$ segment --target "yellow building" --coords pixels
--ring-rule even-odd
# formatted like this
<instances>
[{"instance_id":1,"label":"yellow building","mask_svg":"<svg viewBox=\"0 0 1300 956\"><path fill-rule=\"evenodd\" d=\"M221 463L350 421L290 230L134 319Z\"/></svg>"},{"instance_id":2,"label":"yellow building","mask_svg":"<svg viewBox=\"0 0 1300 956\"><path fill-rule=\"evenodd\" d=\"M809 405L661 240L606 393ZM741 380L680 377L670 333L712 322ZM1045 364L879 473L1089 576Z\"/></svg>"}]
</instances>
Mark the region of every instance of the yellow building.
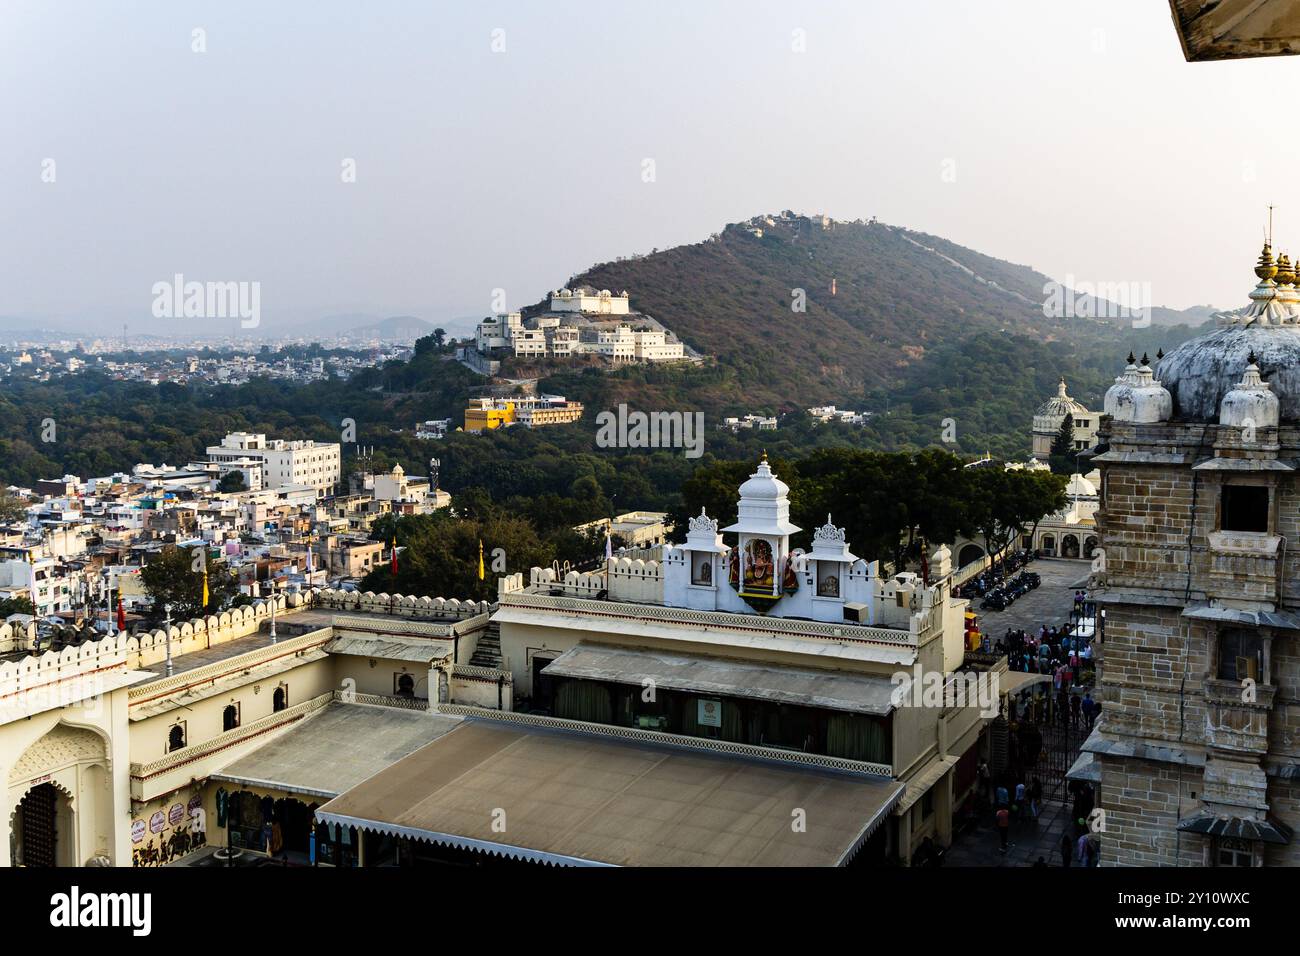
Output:
<instances>
[{"instance_id":1,"label":"yellow building","mask_svg":"<svg viewBox=\"0 0 1300 956\"><path fill-rule=\"evenodd\" d=\"M515 420L515 407L513 402L495 403L485 399L466 409L464 431L476 433L512 424Z\"/></svg>"}]
</instances>

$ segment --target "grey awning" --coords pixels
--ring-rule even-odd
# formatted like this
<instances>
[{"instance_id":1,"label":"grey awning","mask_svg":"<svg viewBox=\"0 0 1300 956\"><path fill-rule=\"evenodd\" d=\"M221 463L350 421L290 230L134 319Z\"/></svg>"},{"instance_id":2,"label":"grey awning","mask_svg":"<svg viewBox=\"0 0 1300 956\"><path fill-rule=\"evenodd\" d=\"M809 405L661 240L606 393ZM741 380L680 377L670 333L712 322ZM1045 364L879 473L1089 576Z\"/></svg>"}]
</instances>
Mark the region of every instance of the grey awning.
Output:
<instances>
[{"instance_id":1,"label":"grey awning","mask_svg":"<svg viewBox=\"0 0 1300 956\"><path fill-rule=\"evenodd\" d=\"M1097 455L1092 460L1097 463L1118 463L1140 465L1183 465L1191 462L1191 456L1183 454L1140 451L1122 451L1114 450Z\"/></svg>"},{"instance_id":2,"label":"grey awning","mask_svg":"<svg viewBox=\"0 0 1300 956\"><path fill-rule=\"evenodd\" d=\"M895 709L891 699L895 685L887 676L779 666L697 655L588 643L581 643L554 660L541 671L545 676L577 678L641 686L649 680L658 688L725 697L754 699L832 710L883 716Z\"/></svg>"},{"instance_id":3,"label":"grey awning","mask_svg":"<svg viewBox=\"0 0 1300 956\"><path fill-rule=\"evenodd\" d=\"M1186 59L1190 62L1248 58L1300 53L1300 11L1291 0L1170 0L1175 28Z\"/></svg>"},{"instance_id":4,"label":"grey awning","mask_svg":"<svg viewBox=\"0 0 1300 956\"><path fill-rule=\"evenodd\" d=\"M1296 470L1295 462L1277 459L1211 458L1194 465L1192 470L1207 471L1256 472L1265 471L1292 472Z\"/></svg>"},{"instance_id":5,"label":"grey awning","mask_svg":"<svg viewBox=\"0 0 1300 956\"><path fill-rule=\"evenodd\" d=\"M1077 759L1066 774L1066 779L1072 781L1081 781L1099 784L1101 779L1101 769L1093 753L1083 752Z\"/></svg>"},{"instance_id":6,"label":"grey awning","mask_svg":"<svg viewBox=\"0 0 1300 956\"><path fill-rule=\"evenodd\" d=\"M329 653L427 664L451 656L452 648L448 643L422 638L347 636L335 637L323 647Z\"/></svg>"},{"instance_id":7,"label":"grey awning","mask_svg":"<svg viewBox=\"0 0 1300 956\"><path fill-rule=\"evenodd\" d=\"M474 718L317 809L315 819L515 859L565 865L686 866L833 866L848 863L888 815L905 790L903 783L679 747ZM805 810L806 829L791 827L792 807Z\"/></svg>"},{"instance_id":8,"label":"grey awning","mask_svg":"<svg viewBox=\"0 0 1300 956\"><path fill-rule=\"evenodd\" d=\"M1196 620L1222 623L1239 624L1252 627L1268 627L1295 630L1300 630L1300 617L1292 612L1278 611L1250 611L1234 608L1217 607L1206 603L1198 603L1187 606L1182 613L1183 617Z\"/></svg>"},{"instance_id":9,"label":"grey awning","mask_svg":"<svg viewBox=\"0 0 1300 956\"><path fill-rule=\"evenodd\" d=\"M1281 823L1268 820L1257 820L1228 815L1220 815L1206 812L1181 821L1177 827L1178 831L1194 833L1215 837L1259 841L1276 844L1290 844L1292 833L1290 828Z\"/></svg>"}]
</instances>

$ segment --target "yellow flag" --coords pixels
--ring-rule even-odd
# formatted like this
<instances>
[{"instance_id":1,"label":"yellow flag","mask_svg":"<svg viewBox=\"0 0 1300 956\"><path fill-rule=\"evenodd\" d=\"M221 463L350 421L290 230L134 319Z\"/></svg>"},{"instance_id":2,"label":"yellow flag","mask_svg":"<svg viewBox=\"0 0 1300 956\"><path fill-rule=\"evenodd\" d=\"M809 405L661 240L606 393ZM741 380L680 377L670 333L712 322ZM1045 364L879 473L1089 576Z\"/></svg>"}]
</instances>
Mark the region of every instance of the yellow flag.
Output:
<instances>
[{"instance_id":1,"label":"yellow flag","mask_svg":"<svg viewBox=\"0 0 1300 956\"><path fill-rule=\"evenodd\" d=\"M485 572L483 552L483 544L480 538L479 545L478 579L483 580L485 577Z\"/></svg>"}]
</instances>

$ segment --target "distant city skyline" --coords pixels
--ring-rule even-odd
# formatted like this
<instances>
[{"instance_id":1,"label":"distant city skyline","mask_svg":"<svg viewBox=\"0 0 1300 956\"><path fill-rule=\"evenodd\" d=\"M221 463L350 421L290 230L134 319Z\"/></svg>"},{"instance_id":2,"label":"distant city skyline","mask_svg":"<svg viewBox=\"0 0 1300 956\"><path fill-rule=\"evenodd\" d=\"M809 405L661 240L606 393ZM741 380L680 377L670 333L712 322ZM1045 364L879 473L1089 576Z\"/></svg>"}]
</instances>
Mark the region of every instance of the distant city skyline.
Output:
<instances>
[{"instance_id":1,"label":"distant city skyline","mask_svg":"<svg viewBox=\"0 0 1300 956\"><path fill-rule=\"evenodd\" d=\"M128 6L10 1L0 18L0 212L0 318L74 325L105 336L185 331L185 321L152 316L150 287L179 273L204 281L261 283L262 335L275 336L322 315L415 316L443 325L529 304L594 263L702 240L727 223L786 208L844 219L879 217L1063 279L1150 285L1153 305L1238 307L1245 300L1271 202L1279 251L1300 252L1300 200L1289 197L1297 135L1278 115L1298 66L1293 58L1186 64L1165 5L1108 0L1083 7L1016 0L976 9L947 2L723 2L620 8L589 3L437 5L141 3Z\"/></svg>"}]
</instances>

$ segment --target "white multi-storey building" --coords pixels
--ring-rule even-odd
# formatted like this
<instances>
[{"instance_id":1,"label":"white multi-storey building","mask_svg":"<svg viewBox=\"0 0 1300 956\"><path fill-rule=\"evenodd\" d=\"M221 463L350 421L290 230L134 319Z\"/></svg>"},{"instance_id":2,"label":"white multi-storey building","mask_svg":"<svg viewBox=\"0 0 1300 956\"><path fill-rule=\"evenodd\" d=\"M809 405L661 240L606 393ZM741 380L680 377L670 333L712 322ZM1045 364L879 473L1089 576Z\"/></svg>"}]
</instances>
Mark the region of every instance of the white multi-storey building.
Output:
<instances>
[{"instance_id":1,"label":"white multi-storey building","mask_svg":"<svg viewBox=\"0 0 1300 956\"><path fill-rule=\"evenodd\" d=\"M668 361L684 358L684 347L680 342L670 343L666 341L666 336L663 331L646 330L633 332L634 344L634 355L637 360L645 362Z\"/></svg>"},{"instance_id":2,"label":"white multi-storey building","mask_svg":"<svg viewBox=\"0 0 1300 956\"><path fill-rule=\"evenodd\" d=\"M341 475L341 446L336 443L318 443L309 440L303 441L268 440L264 434L238 432L225 435L221 445L208 447L205 452L209 460L216 462L233 462L253 459L261 461L263 474L262 487L273 489L288 485L303 485L312 487L320 494L332 494L337 488Z\"/></svg>"},{"instance_id":3,"label":"white multi-storey building","mask_svg":"<svg viewBox=\"0 0 1300 956\"><path fill-rule=\"evenodd\" d=\"M629 326L621 326L616 329L598 331L597 350L601 355L613 361L631 361L636 359L636 337Z\"/></svg>"},{"instance_id":4,"label":"white multi-storey building","mask_svg":"<svg viewBox=\"0 0 1300 956\"><path fill-rule=\"evenodd\" d=\"M550 311L555 312L577 312L591 314L614 315L629 315L629 293L625 290L615 295L609 290L597 290L584 286L574 289L561 289L553 292L550 297Z\"/></svg>"}]
</instances>

